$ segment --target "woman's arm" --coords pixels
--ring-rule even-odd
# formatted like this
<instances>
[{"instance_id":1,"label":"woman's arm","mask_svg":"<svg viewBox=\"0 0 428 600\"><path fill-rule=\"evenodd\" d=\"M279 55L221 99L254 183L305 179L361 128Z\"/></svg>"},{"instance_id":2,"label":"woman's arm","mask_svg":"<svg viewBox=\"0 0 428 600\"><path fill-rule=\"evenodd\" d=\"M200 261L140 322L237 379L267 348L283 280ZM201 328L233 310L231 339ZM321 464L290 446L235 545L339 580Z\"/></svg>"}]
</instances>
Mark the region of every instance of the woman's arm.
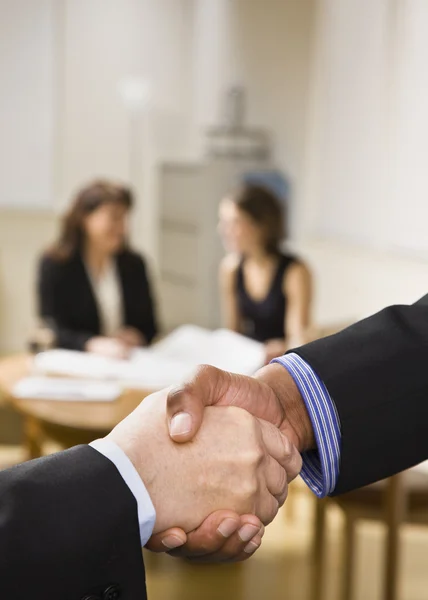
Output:
<instances>
[{"instance_id":1,"label":"woman's arm","mask_svg":"<svg viewBox=\"0 0 428 600\"><path fill-rule=\"evenodd\" d=\"M224 326L233 331L237 332L241 332L241 321L238 308L236 288L236 283L237 271L239 264L238 258L233 255L227 255L221 262L219 270L219 280L222 314L222 319Z\"/></svg>"},{"instance_id":2,"label":"woman's arm","mask_svg":"<svg viewBox=\"0 0 428 600\"><path fill-rule=\"evenodd\" d=\"M85 350L87 342L92 338L93 333L86 331L78 331L71 329L64 324L64 318L62 312L62 304L60 293L62 283L60 274L61 264L46 256L43 256L39 264L38 277L37 281L38 311L39 317L45 321L48 326L52 328L55 336L55 345L62 348L77 350Z\"/></svg>"},{"instance_id":3,"label":"woman's arm","mask_svg":"<svg viewBox=\"0 0 428 600\"><path fill-rule=\"evenodd\" d=\"M139 276L141 279L141 284L143 289L144 303L144 313L141 318L141 326L138 328L144 337L144 342L150 344L158 333L158 328L156 314L156 308L152 286L145 262L142 257L138 257L139 271Z\"/></svg>"},{"instance_id":4,"label":"woman's arm","mask_svg":"<svg viewBox=\"0 0 428 600\"><path fill-rule=\"evenodd\" d=\"M306 342L311 319L312 289L312 276L307 266L304 263L298 262L290 266L286 272L284 278L283 286L287 301L286 313L284 319L284 323L286 335L286 344L287 348L293 346L300 345Z\"/></svg>"},{"instance_id":5,"label":"woman's arm","mask_svg":"<svg viewBox=\"0 0 428 600\"><path fill-rule=\"evenodd\" d=\"M283 284L283 292L287 299L285 315L284 316L284 338L280 339L274 339L267 341L265 345L266 355L266 365L273 359L285 353L289 348L299 346L309 341L308 337L309 333L312 295L312 279L309 269L302 262L297 262L290 266L284 275Z\"/></svg>"}]
</instances>

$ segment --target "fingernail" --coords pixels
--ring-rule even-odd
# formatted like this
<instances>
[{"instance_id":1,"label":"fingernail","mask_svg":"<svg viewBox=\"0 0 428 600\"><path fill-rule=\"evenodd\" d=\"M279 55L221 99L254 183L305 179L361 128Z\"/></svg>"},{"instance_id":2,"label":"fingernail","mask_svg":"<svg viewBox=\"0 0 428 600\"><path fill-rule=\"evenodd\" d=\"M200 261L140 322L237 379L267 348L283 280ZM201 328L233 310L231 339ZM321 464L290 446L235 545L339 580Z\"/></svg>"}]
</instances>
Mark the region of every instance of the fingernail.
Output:
<instances>
[{"instance_id":1,"label":"fingernail","mask_svg":"<svg viewBox=\"0 0 428 600\"><path fill-rule=\"evenodd\" d=\"M249 524L245 524L238 532L238 534L240 538L243 542L248 542L260 531L260 527L253 525Z\"/></svg>"},{"instance_id":2,"label":"fingernail","mask_svg":"<svg viewBox=\"0 0 428 600\"><path fill-rule=\"evenodd\" d=\"M259 547L259 545L252 541L250 541L244 549L244 552L248 554L251 554L255 552Z\"/></svg>"},{"instance_id":3,"label":"fingernail","mask_svg":"<svg viewBox=\"0 0 428 600\"><path fill-rule=\"evenodd\" d=\"M220 524L217 530L223 537L228 538L236 531L239 525L239 522L234 519L230 518L227 518Z\"/></svg>"},{"instance_id":4,"label":"fingernail","mask_svg":"<svg viewBox=\"0 0 428 600\"><path fill-rule=\"evenodd\" d=\"M173 549L183 545L183 541L179 538L178 537L173 535L169 535L162 540L162 544L167 548L169 549Z\"/></svg>"},{"instance_id":5,"label":"fingernail","mask_svg":"<svg viewBox=\"0 0 428 600\"><path fill-rule=\"evenodd\" d=\"M174 416L171 421L170 428L170 434L173 436L177 436L184 435L190 432L191 428L192 422L190 414L182 412Z\"/></svg>"}]
</instances>

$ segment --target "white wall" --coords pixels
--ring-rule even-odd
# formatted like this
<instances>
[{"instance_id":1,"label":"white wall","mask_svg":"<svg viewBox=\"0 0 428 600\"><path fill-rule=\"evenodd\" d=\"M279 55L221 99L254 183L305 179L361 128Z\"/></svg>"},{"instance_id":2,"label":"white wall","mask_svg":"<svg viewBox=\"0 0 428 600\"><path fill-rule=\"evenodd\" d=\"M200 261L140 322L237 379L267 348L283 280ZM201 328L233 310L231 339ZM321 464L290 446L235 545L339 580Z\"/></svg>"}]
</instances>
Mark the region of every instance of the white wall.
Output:
<instances>
[{"instance_id":1,"label":"white wall","mask_svg":"<svg viewBox=\"0 0 428 600\"><path fill-rule=\"evenodd\" d=\"M0 81L1 85L0 106L0 207L10 207L16 205L29 209L36 207L52 207L54 192L54 129L56 120L55 103L55 69L56 59L55 37L56 13L54 0L18 0L14 2L0 0Z\"/></svg>"},{"instance_id":2,"label":"white wall","mask_svg":"<svg viewBox=\"0 0 428 600\"><path fill-rule=\"evenodd\" d=\"M315 296L313 316L316 324L326 326L347 324L370 315L387 306L394 304L411 304L428 292L428 262L377 249L360 247L361 245L330 239L310 239L296 243L295 248L311 267L315 281Z\"/></svg>"},{"instance_id":3,"label":"white wall","mask_svg":"<svg viewBox=\"0 0 428 600\"><path fill-rule=\"evenodd\" d=\"M0 353L15 351L21 351L25 348L30 332L36 327L34 300L33 292L36 279L37 258L55 234L58 222L52 212L44 211L18 211L2 210L0 214Z\"/></svg>"},{"instance_id":4,"label":"white wall","mask_svg":"<svg viewBox=\"0 0 428 600\"><path fill-rule=\"evenodd\" d=\"M427 65L428 43L428 3L423 0L403 0L398 3L395 18L395 28L396 46L395 50L396 66L392 83L394 92L391 114L393 156L391 162L391 171L393 178L391 244L395 247L428 258L428 186L427 171L428 149L428 76Z\"/></svg>"},{"instance_id":5,"label":"white wall","mask_svg":"<svg viewBox=\"0 0 428 600\"><path fill-rule=\"evenodd\" d=\"M136 215L135 240L138 247L152 253L156 244L153 233L156 216L154 202L153 162L164 154L175 156L186 151L188 143L183 133L189 117L189 95L191 71L188 44L191 28L192 1L188 0L84 0L66 0L63 18L64 30L63 108L61 197L66 200L77 185L97 175L117 177L131 182L138 196L139 208ZM136 76L151 82L152 97L149 120L137 111L132 118L119 97L118 83L128 76ZM136 158L142 162L132 167L130 153L132 143L137 145Z\"/></svg>"},{"instance_id":6,"label":"white wall","mask_svg":"<svg viewBox=\"0 0 428 600\"><path fill-rule=\"evenodd\" d=\"M398 2L391 0L320 0L317 24L313 74L311 87L310 124L307 146L306 181L302 201L302 229L305 234L357 242L368 247L428 258L428 223L426 161L428 150L428 77L426 67L428 44L427 28L428 6L424 0L405 0Z\"/></svg>"}]
</instances>

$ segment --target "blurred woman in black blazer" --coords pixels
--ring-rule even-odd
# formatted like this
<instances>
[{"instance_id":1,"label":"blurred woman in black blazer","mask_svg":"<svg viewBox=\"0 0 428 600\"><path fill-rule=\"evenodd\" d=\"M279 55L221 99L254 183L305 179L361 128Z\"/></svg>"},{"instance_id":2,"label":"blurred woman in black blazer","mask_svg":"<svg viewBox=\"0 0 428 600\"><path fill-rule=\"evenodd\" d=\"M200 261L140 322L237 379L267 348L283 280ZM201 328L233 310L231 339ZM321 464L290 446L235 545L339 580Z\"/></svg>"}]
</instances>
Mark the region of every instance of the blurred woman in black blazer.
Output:
<instances>
[{"instance_id":1,"label":"blurred woman in black blazer","mask_svg":"<svg viewBox=\"0 0 428 600\"><path fill-rule=\"evenodd\" d=\"M150 344L157 332L156 320L151 288L143 258L127 246L127 220L133 201L130 189L105 181L96 181L79 192L63 222L59 239L43 256L40 263L38 282L39 315L53 329L58 347L87 351L118 358L126 357L131 348Z\"/></svg>"}]
</instances>

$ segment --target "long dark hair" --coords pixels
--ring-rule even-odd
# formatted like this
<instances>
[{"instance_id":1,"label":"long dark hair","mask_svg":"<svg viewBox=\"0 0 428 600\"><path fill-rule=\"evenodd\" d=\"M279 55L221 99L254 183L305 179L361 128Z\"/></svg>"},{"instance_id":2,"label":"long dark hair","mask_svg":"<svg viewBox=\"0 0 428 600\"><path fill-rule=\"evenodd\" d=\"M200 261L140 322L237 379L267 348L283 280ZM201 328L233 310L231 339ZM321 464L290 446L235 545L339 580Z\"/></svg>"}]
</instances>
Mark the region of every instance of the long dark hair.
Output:
<instances>
[{"instance_id":1,"label":"long dark hair","mask_svg":"<svg viewBox=\"0 0 428 600\"><path fill-rule=\"evenodd\" d=\"M83 225L85 217L101 206L108 203L117 203L127 208L128 210L132 208L133 203L133 199L131 190L124 186L104 180L99 180L89 184L80 190L75 197L70 208L63 218L59 237L55 243L48 251L49 256L59 261L66 261L82 249L84 238L84 229Z\"/></svg>"},{"instance_id":2,"label":"long dark hair","mask_svg":"<svg viewBox=\"0 0 428 600\"><path fill-rule=\"evenodd\" d=\"M263 233L264 248L267 253L272 254L279 254L281 250L280 245L286 234L285 211L283 204L277 196L268 189L262 186L253 184L246 184L241 187L231 196L231 200L235 203L237 207L248 215L259 226Z\"/></svg>"}]
</instances>

